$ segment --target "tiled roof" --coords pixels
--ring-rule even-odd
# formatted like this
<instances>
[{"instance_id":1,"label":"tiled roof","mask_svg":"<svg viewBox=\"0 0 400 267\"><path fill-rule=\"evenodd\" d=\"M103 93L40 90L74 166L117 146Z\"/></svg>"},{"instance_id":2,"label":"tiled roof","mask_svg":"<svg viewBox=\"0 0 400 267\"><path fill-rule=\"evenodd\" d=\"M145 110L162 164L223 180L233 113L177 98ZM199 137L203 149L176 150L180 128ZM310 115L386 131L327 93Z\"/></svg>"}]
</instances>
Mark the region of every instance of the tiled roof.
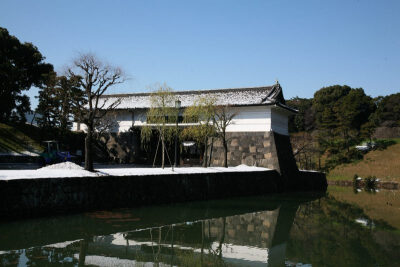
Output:
<instances>
[{"instance_id":1,"label":"tiled roof","mask_svg":"<svg viewBox=\"0 0 400 267\"><path fill-rule=\"evenodd\" d=\"M242 88L219 89L207 90L185 91L175 91L173 92L180 101L182 107L187 107L191 105L200 97L212 97L216 99L216 105L230 105L234 106L255 105L259 105L278 104L285 105L285 101L283 97L282 89L278 83L277 85L260 87ZM118 99L120 99L120 103L117 107L117 109L135 109L150 108L150 101L151 93L137 93L135 94L121 94L105 95L100 98L100 101L107 99L107 103L112 103Z\"/></svg>"}]
</instances>

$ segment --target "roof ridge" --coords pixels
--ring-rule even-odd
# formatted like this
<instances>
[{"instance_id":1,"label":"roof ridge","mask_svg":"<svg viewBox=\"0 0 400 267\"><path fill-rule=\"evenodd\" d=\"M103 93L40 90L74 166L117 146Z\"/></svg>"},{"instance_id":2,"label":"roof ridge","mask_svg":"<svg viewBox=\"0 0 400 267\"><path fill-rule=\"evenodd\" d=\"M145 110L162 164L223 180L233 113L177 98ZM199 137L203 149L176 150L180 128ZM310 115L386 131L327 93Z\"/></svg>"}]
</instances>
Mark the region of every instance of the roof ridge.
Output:
<instances>
[{"instance_id":1,"label":"roof ridge","mask_svg":"<svg viewBox=\"0 0 400 267\"><path fill-rule=\"evenodd\" d=\"M232 91L237 91L258 90L267 90L271 89L275 86L274 85L271 85L267 86L248 87L230 88L210 89L201 90L203 89L197 90L190 90L172 91L173 94L193 94L210 93L214 93ZM141 93L136 93L116 94L108 94L100 96L102 97L119 97L138 96L147 96L152 94L152 92L145 93L143 92L139 92Z\"/></svg>"}]
</instances>

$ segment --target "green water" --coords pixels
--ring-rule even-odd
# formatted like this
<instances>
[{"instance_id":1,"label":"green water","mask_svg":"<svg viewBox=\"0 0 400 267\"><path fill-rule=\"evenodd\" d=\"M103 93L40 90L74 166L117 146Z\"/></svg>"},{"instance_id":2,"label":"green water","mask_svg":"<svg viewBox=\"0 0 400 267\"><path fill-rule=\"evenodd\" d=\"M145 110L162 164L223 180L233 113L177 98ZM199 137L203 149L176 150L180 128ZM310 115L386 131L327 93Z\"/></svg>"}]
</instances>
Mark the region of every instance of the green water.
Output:
<instances>
[{"instance_id":1,"label":"green water","mask_svg":"<svg viewBox=\"0 0 400 267\"><path fill-rule=\"evenodd\" d=\"M351 188L343 189L335 188L325 195L307 194L290 194L189 203L118 210L91 212L72 215L0 223L0 266L216 266L400 266L400 232L395 220L390 222L384 220L400 214L399 207L389 205L393 194L382 192L367 195L363 191L356 196ZM380 201L385 204L392 214L378 212L376 216L368 206L363 207L353 201L359 197Z\"/></svg>"}]
</instances>

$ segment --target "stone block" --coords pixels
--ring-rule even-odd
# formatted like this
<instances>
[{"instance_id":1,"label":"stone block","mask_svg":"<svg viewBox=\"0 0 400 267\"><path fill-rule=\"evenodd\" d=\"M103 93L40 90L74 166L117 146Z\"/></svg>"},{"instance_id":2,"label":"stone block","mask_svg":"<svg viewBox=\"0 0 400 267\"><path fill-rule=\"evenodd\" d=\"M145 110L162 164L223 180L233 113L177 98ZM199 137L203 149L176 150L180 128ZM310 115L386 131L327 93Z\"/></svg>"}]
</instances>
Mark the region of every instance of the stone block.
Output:
<instances>
[{"instance_id":1,"label":"stone block","mask_svg":"<svg viewBox=\"0 0 400 267\"><path fill-rule=\"evenodd\" d=\"M268 239L269 237L269 233L265 232L263 232L262 231L261 236L263 239Z\"/></svg>"},{"instance_id":2,"label":"stone block","mask_svg":"<svg viewBox=\"0 0 400 267\"><path fill-rule=\"evenodd\" d=\"M249 147L247 146L241 146L242 150L240 150L244 153L249 153Z\"/></svg>"},{"instance_id":3,"label":"stone block","mask_svg":"<svg viewBox=\"0 0 400 267\"><path fill-rule=\"evenodd\" d=\"M257 147L257 153L263 154L261 153L265 152L265 149L262 147Z\"/></svg>"},{"instance_id":4,"label":"stone block","mask_svg":"<svg viewBox=\"0 0 400 267\"><path fill-rule=\"evenodd\" d=\"M268 152L270 153L266 153L262 156L266 159L271 159L272 157L272 153Z\"/></svg>"},{"instance_id":5,"label":"stone block","mask_svg":"<svg viewBox=\"0 0 400 267\"><path fill-rule=\"evenodd\" d=\"M228 231L228 235L231 237L235 237L235 230L233 229L229 229Z\"/></svg>"},{"instance_id":6,"label":"stone block","mask_svg":"<svg viewBox=\"0 0 400 267\"><path fill-rule=\"evenodd\" d=\"M265 147L269 147L271 143L270 140L264 140L263 143L264 148Z\"/></svg>"},{"instance_id":7,"label":"stone block","mask_svg":"<svg viewBox=\"0 0 400 267\"><path fill-rule=\"evenodd\" d=\"M255 146L249 146L249 149L250 153L256 153L257 147Z\"/></svg>"},{"instance_id":8,"label":"stone block","mask_svg":"<svg viewBox=\"0 0 400 267\"><path fill-rule=\"evenodd\" d=\"M261 159L259 162L259 166L267 168L274 169L272 162L270 159Z\"/></svg>"},{"instance_id":9,"label":"stone block","mask_svg":"<svg viewBox=\"0 0 400 267\"><path fill-rule=\"evenodd\" d=\"M256 159L264 159L264 155L260 154L256 154Z\"/></svg>"},{"instance_id":10,"label":"stone block","mask_svg":"<svg viewBox=\"0 0 400 267\"><path fill-rule=\"evenodd\" d=\"M215 140L213 146L216 147L222 147L222 142L220 140L216 140L216 142Z\"/></svg>"},{"instance_id":11,"label":"stone block","mask_svg":"<svg viewBox=\"0 0 400 267\"><path fill-rule=\"evenodd\" d=\"M242 159L242 164L248 165L249 166L253 166L255 162L255 158L252 156L247 156L246 158Z\"/></svg>"},{"instance_id":12,"label":"stone block","mask_svg":"<svg viewBox=\"0 0 400 267\"><path fill-rule=\"evenodd\" d=\"M236 158L240 158L242 154L242 152L241 152L237 150L238 151L234 151L233 154L235 157Z\"/></svg>"},{"instance_id":13,"label":"stone block","mask_svg":"<svg viewBox=\"0 0 400 267\"><path fill-rule=\"evenodd\" d=\"M236 138L232 139L232 140L230 145L233 146L239 146L239 140Z\"/></svg>"}]
</instances>

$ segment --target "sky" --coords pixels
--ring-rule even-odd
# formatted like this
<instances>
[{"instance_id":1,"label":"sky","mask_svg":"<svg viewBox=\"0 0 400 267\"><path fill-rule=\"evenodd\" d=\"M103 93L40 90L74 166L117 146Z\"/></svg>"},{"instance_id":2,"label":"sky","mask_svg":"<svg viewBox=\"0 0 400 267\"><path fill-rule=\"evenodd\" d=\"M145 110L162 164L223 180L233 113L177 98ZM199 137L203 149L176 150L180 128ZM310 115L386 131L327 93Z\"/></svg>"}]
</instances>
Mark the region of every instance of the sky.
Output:
<instances>
[{"instance_id":1,"label":"sky","mask_svg":"<svg viewBox=\"0 0 400 267\"><path fill-rule=\"evenodd\" d=\"M177 1L173 0L157 1L88 0L82 1L0 0L0 27L4 27L21 41L33 43L46 58L46 62L53 64L59 74L81 53L94 53L103 60L123 69L129 80L116 88L111 89L108 93L146 92L156 83L166 83L175 90L188 90L248 87L271 85L278 79L286 99L296 96L310 98L319 88L337 84L363 88L372 97L400 92L400 0L379 0L374 1L364 0L289 1L285 0ZM28 92L34 108L37 103L37 88Z\"/></svg>"}]
</instances>

